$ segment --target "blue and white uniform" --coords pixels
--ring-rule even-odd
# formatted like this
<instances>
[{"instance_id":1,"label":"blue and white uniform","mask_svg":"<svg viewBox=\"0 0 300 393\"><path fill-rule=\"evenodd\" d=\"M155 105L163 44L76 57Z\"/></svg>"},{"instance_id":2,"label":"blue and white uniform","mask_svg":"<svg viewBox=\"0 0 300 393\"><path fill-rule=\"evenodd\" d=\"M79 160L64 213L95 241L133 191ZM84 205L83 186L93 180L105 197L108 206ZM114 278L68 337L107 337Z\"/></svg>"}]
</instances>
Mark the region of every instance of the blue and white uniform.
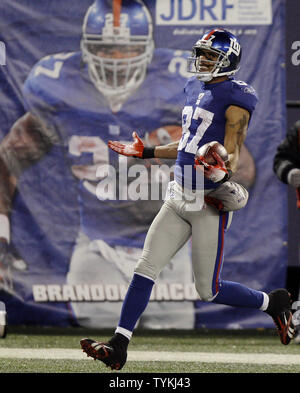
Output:
<instances>
[{"instance_id":1,"label":"blue and white uniform","mask_svg":"<svg viewBox=\"0 0 300 393\"><path fill-rule=\"evenodd\" d=\"M242 284L221 279L224 251L225 232L229 228L233 211L244 206L247 201L248 193L242 186L228 180L221 184L215 184L206 180L198 183L194 163L195 154L202 145L215 140L224 145L227 121L226 112L230 106L241 107L247 110L251 116L257 102L255 90L245 82L235 81L232 77L238 70L241 57L241 47L236 37L226 30L217 28L205 33L194 45L191 55L188 59L188 70L197 76L188 81L185 88L186 102L182 112L182 136L178 146L178 152L175 171L175 180L170 183L166 200L150 227L145 241L142 255L135 269L135 274L126 295L119 322L116 331L130 339L136 322L147 305L153 285L160 273L168 264L170 260L187 242L191 237L193 273L197 292L201 300L236 306L265 310L268 303L268 294L247 287ZM222 201L224 207L220 210L203 202L204 195ZM244 131L245 125L241 124L240 131ZM222 76L226 76L226 80L220 81Z\"/></svg>"},{"instance_id":2,"label":"blue and white uniform","mask_svg":"<svg viewBox=\"0 0 300 393\"><path fill-rule=\"evenodd\" d=\"M205 179L200 185L204 194L222 201L227 208L220 211L197 200L198 183L196 181L196 171L194 167L194 159L198 148L207 143L215 140L223 144L225 136L226 110L231 106L238 106L247 110L251 115L256 105L258 99L254 89L244 82L230 78L222 82L206 84L193 77L185 85L186 102L182 112L183 131L179 145L175 171L175 181L171 182L169 195L164 205L152 223L145 241L143 254L135 270L136 274L141 274L155 281L159 274L168 263L169 259L192 237L192 256L193 270L197 292L202 300L220 301L220 289L226 287L228 283L221 280L224 251L224 236L231 223L233 210L243 207L247 201L248 193L241 185L228 181L222 184L209 181ZM185 191L193 191L188 195L195 195L194 199L185 198ZM228 304L240 301L229 295ZM241 207L231 208L230 205L239 205L241 200ZM247 196L242 195L244 190Z\"/></svg>"},{"instance_id":3,"label":"blue and white uniform","mask_svg":"<svg viewBox=\"0 0 300 393\"><path fill-rule=\"evenodd\" d=\"M224 146L225 128L225 113L229 106L233 105L241 107L247 110L251 115L257 103L257 97L254 89L244 82L235 80L231 78L222 82L216 83L206 84L195 77L189 79L185 86L186 100L182 114L183 134L178 149L178 154L176 163L175 178L178 183L183 187L196 189L196 170L193 165L194 163L194 158L198 148L211 141L217 141ZM210 189L218 187L219 183L214 183L207 179L204 179L204 185L205 189ZM184 174L184 167L191 167L191 173Z\"/></svg>"}]
</instances>

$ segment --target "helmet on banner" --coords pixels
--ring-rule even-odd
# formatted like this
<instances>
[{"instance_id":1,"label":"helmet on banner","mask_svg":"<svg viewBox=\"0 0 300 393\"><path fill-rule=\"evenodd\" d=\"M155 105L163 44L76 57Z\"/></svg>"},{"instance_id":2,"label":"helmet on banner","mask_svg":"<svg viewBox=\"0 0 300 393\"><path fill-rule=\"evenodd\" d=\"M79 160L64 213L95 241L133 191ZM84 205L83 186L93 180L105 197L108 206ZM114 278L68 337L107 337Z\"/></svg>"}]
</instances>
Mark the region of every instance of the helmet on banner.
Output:
<instances>
[{"instance_id":1,"label":"helmet on banner","mask_svg":"<svg viewBox=\"0 0 300 393\"><path fill-rule=\"evenodd\" d=\"M88 65L89 74L92 81L98 90L106 97L116 96L123 97L128 97L143 81L146 74L147 66L150 62L152 58L154 47L152 35L152 21L149 12L143 3L139 0L96 0L89 8L85 16L83 26L83 34L81 42L81 47L83 55L83 59Z\"/></svg>"},{"instance_id":2,"label":"helmet on banner","mask_svg":"<svg viewBox=\"0 0 300 393\"><path fill-rule=\"evenodd\" d=\"M205 33L195 44L192 50L192 54L188 59L188 71L196 74L198 79L202 81L207 82L217 77L227 75L227 76L235 74L238 70L242 52L241 45L235 36L227 30L221 29L214 29Z\"/></svg>"}]
</instances>

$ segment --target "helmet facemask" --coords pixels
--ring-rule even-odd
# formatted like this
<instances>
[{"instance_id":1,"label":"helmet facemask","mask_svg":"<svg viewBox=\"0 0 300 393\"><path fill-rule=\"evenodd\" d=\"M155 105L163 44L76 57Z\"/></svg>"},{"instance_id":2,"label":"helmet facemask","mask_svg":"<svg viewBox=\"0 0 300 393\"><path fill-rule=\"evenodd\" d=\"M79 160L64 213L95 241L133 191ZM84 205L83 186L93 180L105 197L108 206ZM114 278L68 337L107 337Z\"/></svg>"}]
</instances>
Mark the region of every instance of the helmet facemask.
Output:
<instances>
[{"instance_id":1,"label":"helmet facemask","mask_svg":"<svg viewBox=\"0 0 300 393\"><path fill-rule=\"evenodd\" d=\"M149 11L140 0L125 0L119 1L95 0L88 10L85 16L82 30L83 32L81 43L81 48L83 57L83 61L87 64L90 78L95 86L109 102L111 107L120 107L127 99L143 82L146 75L147 67L151 61L154 49L152 20Z\"/></svg>"},{"instance_id":2,"label":"helmet facemask","mask_svg":"<svg viewBox=\"0 0 300 393\"><path fill-rule=\"evenodd\" d=\"M122 9L116 24L115 25L113 15L109 7L105 8L107 4L97 0L89 9L86 14L83 26L83 33L81 43L81 48L83 56L83 60L88 66L89 77L97 89L111 102L118 102L122 104L143 82L146 74L147 68L152 59L154 48L154 44L152 36L152 21L148 10L137 1L128 4L122 3Z\"/></svg>"},{"instance_id":3,"label":"helmet facemask","mask_svg":"<svg viewBox=\"0 0 300 393\"><path fill-rule=\"evenodd\" d=\"M86 35L82 40L81 45L84 61L88 62L90 76L92 81L101 93L106 96L121 95L125 93L129 93L138 88L143 81L146 73L147 66L151 60L153 49L153 45L152 41L145 40L141 39L134 42L110 42L104 42L97 37L93 37ZM116 56L113 56L114 53L120 53Z\"/></svg>"}]
</instances>

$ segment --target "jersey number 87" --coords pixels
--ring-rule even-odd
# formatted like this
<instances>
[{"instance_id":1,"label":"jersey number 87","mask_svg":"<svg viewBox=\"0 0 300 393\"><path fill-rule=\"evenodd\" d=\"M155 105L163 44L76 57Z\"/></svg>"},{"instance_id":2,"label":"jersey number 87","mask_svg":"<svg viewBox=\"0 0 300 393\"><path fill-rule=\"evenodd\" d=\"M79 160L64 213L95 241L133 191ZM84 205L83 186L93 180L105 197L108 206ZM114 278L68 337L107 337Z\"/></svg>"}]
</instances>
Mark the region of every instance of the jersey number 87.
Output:
<instances>
[{"instance_id":1,"label":"jersey number 87","mask_svg":"<svg viewBox=\"0 0 300 393\"><path fill-rule=\"evenodd\" d=\"M198 148L198 144L206 131L211 124L215 113L213 113L197 106L194 111L193 106L185 106L182 113L182 137L178 146L178 151L183 150L188 153L196 154ZM200 119L202 120L190 142L188 142L191 132L190 128L192 120L198 120Z\"/></svg>"}]
</instances>

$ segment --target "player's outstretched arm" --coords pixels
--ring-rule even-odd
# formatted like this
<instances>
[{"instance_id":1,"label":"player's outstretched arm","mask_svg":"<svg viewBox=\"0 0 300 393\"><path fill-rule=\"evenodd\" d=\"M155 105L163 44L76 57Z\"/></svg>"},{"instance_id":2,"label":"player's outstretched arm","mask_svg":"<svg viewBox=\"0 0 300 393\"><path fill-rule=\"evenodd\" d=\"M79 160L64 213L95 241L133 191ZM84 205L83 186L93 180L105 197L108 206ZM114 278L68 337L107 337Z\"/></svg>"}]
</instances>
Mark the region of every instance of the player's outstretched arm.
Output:
<instances>
[{"instance_id":1,"label":"player's outstretched arm","mask_svg":"<svg viewBox=\"0 0 300 393\"><path fill-rule=\"evenodd\" d=\"M136 157L144 159L149 158L160 158L169 159L167 158L173 159L177 157L177 148L180 141L170 143L166 145L151 147L145 147L143 142L135 131L132 135L133 139L133 143L129 144L125 144L117 141L109 141L107 146L119 154Z\"/></svg>"},{"instance_id":2,"label":"player's outstretched arm","mask_svg":"<svg viewBox=\"0 0 300 393\"><path fill-rule=\"evenodd\" d=\"M245 109L237 106L231 106L227 109L226 114L225 137L224 141L224 145L228 153L229 158L229 162L226 167L231 170L234 174L236 172L238 165L239 158L240 152L241 147L246 137L250 116L249 112Z\"/></svg>"},{"instance_id":3,"label":"player's outstretched arm","mask_svg":"<svg viewBox=\"0 0 300 393\"><path fill-rule=\"evenodd\" d=\"M52 145L58 141L57 135L54 131L46 127L43 123L30 113L27 113L14 123L9 132L2 141L0 145L0 274L0 285L8 290L12 290L11 269L22 271L27 270L27 264L20 257L17 251L10 242L10 220L9 220L12 204L12 199L14 195L19 177L23 170L38 160L48 152Z\"/></svg>"},{"instance_id":4,"label":"player's outstretched arm","mask_svg":"<svg viewBox=\"0 0 300 393\"><path fill-rule=\"evenodd\" d=\"M51 137L49 130L45 128L44 124L30 113L26 113L14 123L8 134L4 138L1 142L0 147L0 219L2 223L7 222L11 210L12 200L16 187L18 179L22 171L41 158L50 148L54 142L54 137ZM1 230L4 229L4 233L0 233L0 239L9 237L8 225L1 225Z\"/></svg>"},{"instance_id":5,"label":"player's outstretched arm","mask_svg":"<svg viewBox=\"0 0 300 393\"><path fill-rule=\"evenodd\" d=\"M133 143L129 144L125 144L118 141L108 141L108 147L113 150L119 154L127 156L131 156L141 158L143 158L145 147L143 142L135 131L132 133Z\"/></svg>"}]
</instances>

